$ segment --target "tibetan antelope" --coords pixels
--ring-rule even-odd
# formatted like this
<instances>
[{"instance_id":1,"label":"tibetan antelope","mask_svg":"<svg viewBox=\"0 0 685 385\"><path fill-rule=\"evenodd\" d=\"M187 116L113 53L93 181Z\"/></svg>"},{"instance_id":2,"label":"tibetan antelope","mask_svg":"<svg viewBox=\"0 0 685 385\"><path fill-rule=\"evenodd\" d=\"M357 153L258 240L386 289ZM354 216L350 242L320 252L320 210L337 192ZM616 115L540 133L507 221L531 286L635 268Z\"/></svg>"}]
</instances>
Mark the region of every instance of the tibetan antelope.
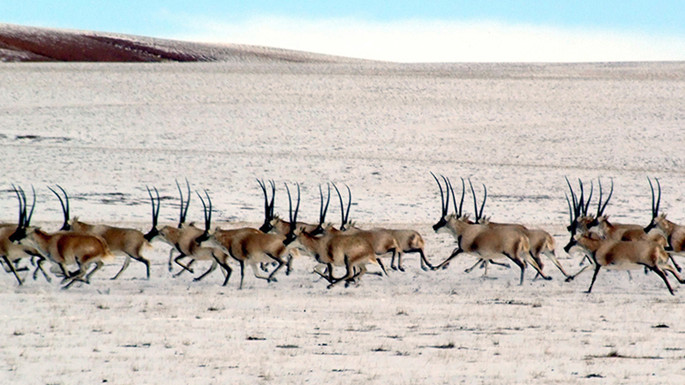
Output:
<instances>
[{"instance_id":1,"label":"tibetan antelope","mask_svg":"<svg viewBox=\"0 0 685 385\"><path fill-rule=\"evenodd\" d=\"M552 262L562 273L565 277L569 276L564 269L556 257L555 244L554 238L547 232L541 229L530 229L520 224L504 223L498 223L490 221L490 218L483 217L483 211L487 196L487 190L483 185L485 193L484 198L479 211L475 196L475 192L472 184L469 178L469 183L474 203L474 210L476 214L475 222L485 225L491 228L511 228L522 232L528 237L530 245L530 255L542 271L544 265L540 257L543 254L549 258ZM453 192L453 188L449 182L448 187ZM549 279L543 275L541 275L544 279ZM484 260L483 263L487 264L489 262Z\"/></svg>"},{"instance_id":2,"label":"tibetan antelope","mask_svg":"<svg viewBox=\"0 0 685 385\"><path fill-rule=\"evenodd\" d=\"M191 196L191 190L188 182L186 179L187 193L187 200L184 200L183 192L177 180L176 183L180 196L180 206L179 221L177 226L165 226L159 229L157 227L160 203L159 196L157 196L157 203L153 219L153 225L151 229L145 236L150 242L158 237L164 242L171 246L169 254L168 268L171 273L173 262L180 266L182 270L174 275L177 276L185 271L194 272L191 265L197 260L203 260L212 261L212 264L208 270L195 280L200 280L216 268L215 255L223 260L225 254L221 250L214 248L200 247L196 240L208 232L211 219L211 200L206 192L210 205L208 211L203 199L199 193L197 193L203 204L205 216L205 230L201 229L192 224L185 224ZM187 265L182 263L180 260L187 257L192 259ZM179 254L174 258L175 252Z\"/></svg>"},{"instance_id":3,"label":"tibetan antelope","mask_svg":"<svg viewBox=\"0 0 685 385\"><path fill-rule=\"evenodd\" d=\"M461 253L470 253L478 255L482 260L491 260L506 257L515 263L521 270L520 283L522 285L526 266L528 261L543 277L546 277L534 260L529 258L530 246L528 237L522 232L516 229L507 227L493 228L477 223L469 223L461 213L447 215L449 201L445 202L442 190L442 186L438 181L442 202L441 218L433 227L434 231L447 231L455 237L458 245L447 259L435 267L435 269L446 268L451 260ZM445 178L446 189L450 185Z\"/></svg>"},{"instance_id":4,"label":"tibetan antelope","mask_svg":"<svg viewBox=\"0 0 685 385\"><path fill-rule=\"evenodd\" d=\"M251 267L256 278L263 279L270 283L276 281L275 274L287 263L282 259L288 251L284 242L287 236L276 234L272 234L249 228L229 230L217 230L212 234L207 236L210 245L214 245L218 246L232 257L239 262L241 270L241 278L239 289L243 287L245 264L247 264ZM264 262L276 262L278 266L267 276L262 276L259 271L262 270L257 266ZM226 271L227 275L223 284L226 285L230 276L230 268L225 261L215 258L216 262L220 264ZM296 215L290 217L290 223L296 224ZM299 207L299 195L300 189L298 184L298 209ZM285 189L288 189L288 195L291 196L287 184Z\"/></svg>"},{"instance_id":5,"label":"tibetan antelope","mask_svg":"<svg viewBox=\"0 0 685 385\"><path fill-rule=\"evenodd\" d=\"M269 181L272 192L271 201L269 202L266 185L263 181L257 180L264 194L265 214L264 222L260 228L261 231L266 233L271 232L284 236L290 231L291 223L274 214L275 185L273 181ZM323 192L319 184L319 188L321 203L319 215L319 220L318 224L311 224L302 222L298 222L294 225L298 228L302 228L307 232L316 236L324 232L324 224L328 207L330 202L330 183L328 186L328 196L326 204L324 204ZM286 267L286 275L290 274L292 270L292 260L300 256L297 249L292 249L288 256ZM262 265L262 270L266 271L266 266Z\"/></svg>"},{"instance_id":6,"label":"tibetan antelope","mask_svg":"<svg viewBox=\"0 0 685 385\"><path fill-rule=\"evenodd\" d=\"M572 247L578 246L591 257L594 268L593 278L587 292L590 294L600 268L625 270L639 268L643 266L659 275L665 283L672 296L674 293L666 277L665 272L670 272L681 284L685 282L668 262L669 257L663 247L657 243L649 240L623 241L619 240L603 239L592 233L576 234ZM589 267L585 266L580 271L569 278L573 279Z\"/></svg>"},{"instance_id":7,"label":"tibetan antelope","mask_svg":"<svg viewBox=\"0 0 685 385\"><path fill-rule=\"evenodd\" d=\"M420 264L422 269L426 271L432 268L432 265L427 259L424 252L425 242L422 236L417 231L408 229L393 229L377 228L366 230L357 227L349 221L349 213L351 205L351 192L347 185L348 195L348 200L347 209L345 209L340 191L334 183L334 187L339 197L341 208L341 230L349 234L356 234L365 237L372 245L376 254L380 256L392 252L391 267L394 270L406 271L402 265L402 256L406 253L418 253L420 256ZM395 265L395 260L397 256L397 265ZM381 260L378 261L382 264Z\"/></svg>"},{"instance_id":8,"label":"tibetan antelope","mask_svg":"<svg viewBox=\"0 0 685 385\"><path fill-rule=\"evenodd\" d=\"M597 229L600 235L608 239L628 241L635 240L644 240L648 239L658 242L666 242L659 239L660 235L658 234L648 237L646 230L645 232L646 227L638 224L623 224L610 222L608 216L604 214L605 209L611 198L613 190L613 179L612 181L611 190L608 197L602 204L601 181L600 182L600 194L597 214L592 222L587 226L590 231ZM658 210L659 201L655 203L654 189L650 178L648 178L652 194L652 221L655 217ZM659 190L659 200L660 202L661 190L658 179L656 179Z\"/></svg>"},{"instance_id":9,"label":"tibetan antelope","mask_svg":"<svg viewBox=\"0 0 685 385\"><path fill-rule=\"evenodd\" d=\"M299 228L292 225L290 231L286 236L283 242L285 246L301 248L306 252L313 255L317 262L327 265L327 275L316 270L314 271L329 282L328 289L342 282L346 282L346 287L351 282L357 280L367 272L366 263L377 263L387 276L387 273L377 257L372 246L368 240L355 234L346 234L342 232L327 232L322 236L316 237ZM344 276L336 279L333 275L334 266L345 266L346 272ZM292 203L290 203L291 223L296 223L297 214L299 209L299 192L298 195L298 203L293 216L292 211Z\"/></svg>"},{"instance_id":10,"label":"tibetan antelope","mask_svg":"<svg viewBox=\"0 0 685 385\"><path fill-rule=\"evenodd\" d=\"M351 192L348 185L346 186L348 194L348 202L347 209L345 209L342 197L339 190L335 184L333 184L339 198L341 210L341 222L340 231L350 235L355 235L366 239L372 246L376 255L381 256L392 252L393 262L399 247L398 243L391 232L385 229L378 229L364 230L353 225L349 220L349 215L351 204ZM381 266L383 262L378 258L378 262Z\"/></svg>"},{"instance_id":11,"label":"tibetan antelope","mask_svg":"<svg viewBox=\"0 0 685 385\"><path fill-rule=\"evenodd\" d=\"M653 187L650 180L650 185L652 188L652 218L649 224L644 229L644 233L649 233L652 229L656 228L664 234L666 241L665 249L669 254L674 267L680 272L682 270L673 257L674 254L681 254L685 253L685 226L679 225L667 219L666 218L666 214L660 214L659 209L661 197L661 189L658 179L655 178L659 188L659 192L657 200L655 204Z\"/></svg>"},{"instance_id":12,"label":"tibetan antelope","mask_svg":"<svg viewBox=\"0 0 685 385\"><path fill-rule=\"evenodd\" d=\"M9 238L11 242L28 242L43 254L48 256L50 260L58 265L64 276L64 281L70 280L62 289L67 289L77 281L89 283L90 277L104 265L104 261L112 260L114 256L110 251L104 239L96 235L71 231L60 231L51 234L44 232L36 227L30 227L30 222L35 204L35 194L30 214L27 215L25 194L20 190L19 198L20 204L20 216L18 225L15 231ZM75 263L79 267L76 272L68 273L67 266ZM91 264L95 264L94 268L88 273Z\"/></svg>"},{"instance_id":13,"label":"tibetan antelope","mask_svg":"<svg viewBox=\"0 0 685 385\"><path fill-rule=\"evenodd\" d=\"M35 280L39 269L47 281L51 280L42 268L41 264L45 258L35 248L27 245L17 244L8 239L17 229L17 225L11 224L4 224L0 226L0 256L7 266L5 268L6 272L14 275L19 285L23 285L23 280L19 277L18 272L29 269L25 267L21 268L16 267L21 259L29 259L38 258L38 263L33 275Z\"/></svg>"},{"instance_id":14,"label":"tibetan antelope","mask_svg":"<svg viewBox=\"0 0 685 385\"><path fill-rule=\"evenodd\" d=\"M258 180L264 194L264 224L259 229L265 233L272 232L282 235L286 235L290 230L290 222L285 221L277 215L274 215L274 196L276 191L272 183L272 188L271 203L268 203L264 182ZM328 188L328 199L324 206L323 199L323 191L319 184L319 194L321 198L321 206L319 209L319 223L315 224L311 223L297 222L294 227L301 228L308 233L314 235L321 235L324 231L323 225L326 220L326 213L328 210L328 205L331 200L331 187L329 183Z\"/></svg>"},{"instance_id":15,"label":"tibetan antelope","mask_svg":"<svg viewBox=\"0 0 685 385\"><path fill-rule=\"evenodd\" d=\"M63 217L63 223L61 230L70 230L98 235L106 241L111 252L115 254L122 254L126 257L124 263L119 271L112 279L116 279L126 270L129 265L131 258L144 264L146 269L146 278L150 279L150 261L142 255L143 249L150 247L149 236L136 229L118 227L102 224L94 225L79 221L76 216L72 221L70 218L70 213L69 196L61 186L57 186L64 196L64 200L55 190L49 187L50 191L58 198L62 209ZM151 191L148 187L148 193L152 204L153 228L155 224L155 206Z\"/></svg>"}]
</instances>

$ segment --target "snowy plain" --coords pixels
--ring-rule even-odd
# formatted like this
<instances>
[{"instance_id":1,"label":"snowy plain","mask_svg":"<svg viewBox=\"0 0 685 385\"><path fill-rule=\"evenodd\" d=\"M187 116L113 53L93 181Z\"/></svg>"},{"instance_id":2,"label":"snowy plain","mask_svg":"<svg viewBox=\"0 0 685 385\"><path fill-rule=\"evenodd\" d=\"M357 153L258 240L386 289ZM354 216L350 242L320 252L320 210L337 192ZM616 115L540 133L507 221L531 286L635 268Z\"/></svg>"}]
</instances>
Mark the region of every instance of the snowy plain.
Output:
<instances>
[{"instance_id":1,"label":"snowy plain","mask_svg":"<svg viewBox=\"0 0 685 385\"><path fill-rule=\"evenodd\" d=\"M94 63L0 63L0 142L2 171L0 221L16 222L17 204L9 185L35 186L38 200L33 221L48 230L60 227L60 206L46 186L62 185L72 197L72 214L88 221L131 226L147 231L151 222L146 186L156 186L162 195L161 224L177 221L178 197L174 181L188 179L195 189L208 189L214 203L216 224L226 227L261 224L263 203L256 177L277 181L276 212L288 215L283 182L302 184L301 220L314 221L318 212L318 184L332 182L349 185L353 195L351 218L363 226L414 228L424 236L430 261L442 261L454 247L454 239L430 229L439 216L439 193L429 171L453 178L472 177L478 192L488 185L487 213L500 222L516 222L545 229L555 236L559 257L568 270L576 271L580 257L566 255L560 248L568 240L564 177L615 183L615 192L607 211L616 222L647 223L651 198L646 177L659 177L663 188L662 210L675 222L685 222L685 134L685 63L537 64L421 64L283 62L256 59L221 63L102 64ZM590 273L566 284L550 262L546 264L553 281L533 281L530 270L520 287L517 269L491 268L488 278L462 272L476 260L463 255L445 271L423 272L415 255L405 257L406 273L391 271L389 277L366 276L358 287L328 289L311 271L315 263L305 258L296 260L294 273L269 284L246 273L244 290L237 290L237 276L224 288L219 271L196 283L187 274L173 279L166 266L167 246L157 241L147 253L153 262L151 280L146 281L143 266L134 261L120 279L111 281L122 259L95 275L91 284L60 291L58 284L28 278L22 287L8 274L0 282L0 381L4 383L278 383L560 383L685 383L685 335L682 288L671 297L657 276L602 271L591 294L586 294ZM201 204L194 197L188 219L202 220ZM328 221L339 222L337 202L333 199ZM465 206L472 212L469 194Z\"/></svg>"}]
</instances>

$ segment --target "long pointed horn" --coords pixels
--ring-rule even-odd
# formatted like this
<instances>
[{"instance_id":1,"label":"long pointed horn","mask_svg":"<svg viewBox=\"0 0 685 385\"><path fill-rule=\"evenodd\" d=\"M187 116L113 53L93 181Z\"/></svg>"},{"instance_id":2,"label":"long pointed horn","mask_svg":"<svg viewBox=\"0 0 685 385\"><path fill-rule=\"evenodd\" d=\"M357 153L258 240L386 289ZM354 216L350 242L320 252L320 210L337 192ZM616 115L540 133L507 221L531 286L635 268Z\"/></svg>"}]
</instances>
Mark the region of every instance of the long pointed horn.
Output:
<instances>
[{"instance_id":1,"label":"long pointed horn","mask_svg":"<svg viewBox=\"0 0 685 385\"><path fill-rule=\"evenodd\" d=\"M565 198L566 198L569 210L570 224L571 225L573 225L575 219L573 213L574 215L573 210L571 205L571 201L569 200L568 193L565 192Z\"/></svg>"},{"instance_id":2,"label":"long pointed horn","mask_svg":"<svg viewBox=\"0 0 685 385\"><path fill-rule=\"evenodd\" d=\"M269 214L270 218L273 218L274 216L274 206L275 194L276 190L275 183L273 180L269 180L272 190L272 195L271 200L269 204Z\"/></svg>"},{"instance_id":3,"label":"long pointed horn","mask_svg":"<svg viewBox=\"0 0 685 385\"><path fill-rule=\"evenodd\" d=\"M205 223L205 232L208 232L211 226L212 206L211 198L208 193L209 192L204 188L204 192L207 199L207 204L201 195L197 190L196 192L203 206L204 219Z\"/></svg>"},{"instance_id":4,"label":"long pointed horn","mask_svg":"<svg viewBox=\"0 0 685 385\"><path fill-rule=\"evenodd\" d=\"M337 195L338 195L341 209L341 229L344 229L346 224L345 216L345 212L343 200L340 192L335 183L331 183L336 191Z\"/></svg>"},{"instance_id":5,"label":"long pointed horn","mask_svg":"<svg viewBox=\"0 0 685 385\"><path fill-rule=\"evenodd\" d=\"M348 192L348 204L346 209L345 222L345 223L349 223L349 214L351 206L352 198L350 189L348 185L345 185Z\"/></svg>"},{"instance_id":6,"label":"long pointed horn","mask_svg":"<svg viewBox=\"0 0 685 385\"><path fill-rule=\"evenodd\" d=\"M269 209L266 187L263 181L257 178L255 178L263 192L264 198L264 207L265 217L268 217Z\"/></svg>"},{"instance_id":7,"label":"long pointed horn","mask_svg":"<svg viewBox=\"0 0 685 385\"><path fill-rule=\"evenodd\" d=\"M433 177L438 185L440 190L441 202L441 209L442 217L446 216L447 212L447 208L445 205L445 200L441 183L439 181L435 175L434 173L430 172L430 173Z\"/></svg>"},{"instance_id":8,"label":"long pointed horn","mask_svg":"<svg viewBox=\"0 0 685 385\"><path fill-rule=\"evenodd\" d=\"M292 222L295 224L297 223L297 218L299 211L301 194L300 196L300 187L299 183L296 183L298 196L297 197L297 202Z\"/></svg>"},{"instance_id":9,"label":"long pointed horn","mask_svg":"<svg viewBox=\"0 0 685 385\"><path fill-rule=\"evenodd\" d=\"M158 191L155 186L154 189L155 193L156 191L157 199L158 199L157 204L156 204L150 188L147 185L146 188L150 199L152 211L152 227L156 227L158 223L159 207L159 195Z\"/></svg>"},{"instance_id":10,"label":"long pointed horn","mask_svg":"<svg viewBox=\"0 0 685 385\"><path fill-rule=\"evenodd\" d=\"M330 201L330 185L331 184L327 183L327 200L325 206L324 204L323 195L321 187L321 185L319 185L320 195L321 201L320 212L319 225L322 225L325 221L325 219L329 205Z\"/></svg>"},{"instance_id":11,"label":"long pointed horn","mask_svg":"<svg viewBox=\"0 0 685 385\"><path fill-rule=\"evenodd\" d=\"M578 204L576 195L567 177L565 175L564 177L566 182L569 188L571 195L573 207L572 208L573 212L571 213L576 214ZM576 219L574 218L573 218L572 221Z\"/></svg>"},{"instance_id":12,"label":"long pointed horn","mask_svg":"<svg viewBox=\"0 0 685 385\"><path fill-rule=\"evenodd\" d=\"M483 201L481 205L480 212L479 210L478 217L479 219L483 217L483 212L484 208L487 198L487 189L485 185L486 184L483 184L484 192L484 197Z\"/></svg>"},{"instance_id":13,"label":"long pointed horn","mask_svg":"<svg viewBox=\"0 0 685 385\"><path fill-rule=\"evenodd\" d=\"M12 188L16 195L18 200L19 206L19 212L18 223L17 227L20 228L26 227L24 225L26 211L24 206L25 204L22 198L18 188L13 184L12 183Z\"/></svg>"},{"instance_id":14,"label":"long pointed horn","mask_svg":"<svg viewBox=\"0 0 685 385\"><path fill-rule=\"evenodd\" d=\"M656 200L656 207L654 210L654 214L655 218L658 214L659 216L659 207L661 204L661 183L659 183L659 178L654 178L654 179L656 182L656 184L659 189L659 195Z\"/></svg>"},{"instance_id":15,"label":"long pointed horn","mask_svg":"<svg viewBox=\"0 0 685 385\"><path fill-rule=\"evenodd\" d=\"M576 209L575 207L576 217L579 217L583 212L584 204L585 200L584 195L584 186L582 180L578 177L578 182L580 190L580 195L578 198Z\"/></svg>"},{"instance_id":16,"label":"long pointed horn","mask_svg":"<svg viewBox=\"0 0 685 385\"><path fill-rule=\"evenodd\" d=\"M68 200L68 196L64 190L58 184L57 186L61 189L65 196L67 200L66 204L60 195L52 188L49 185L48 188L58 199L60 203L62 209L63 215L63 224L60 230L68 230L70 226L68 222L70 218Z\"/></svg>"},{"instance_id":17,"label":"long pointed horn","mask_svg":"<svg viewBox=\"0 0 685 385\"><path fill-rule=\"evenodd\" d=\"M444 182L446 187L445 196L445 214L443 215L447 215L449 209L450 197L450 183L448 178L441 174L442 175L440 175Z\"/></svg>"},{"instance_id":18,"label":"long pointed horn","mask_svg":"<svg viewBox=\"0 0 685 385\"><path fill-rule=\"evenodd\" d=\"M179 219L178 228L181 228L182 224L185 222L184 211L184 203L185 203L182 190L179 183L178 184L178 180L175 180L176 184L180 197L180 206Z\"/></svg>"},{"instance_id":19,"label":"long pointed horn","mask_svg":"<svg viewBox=\"0 0 685 385\"><path fill-rule=\"evenodd\" d=\"M186 181L187 191L187 199L185 203L185 206L183 216L183 222L185 222L187 217L187 213L189 208L189 204L191 199L192 194L191 193L191 187L187 178L184 180Z\"/></svg>"},{"instance_id":20,"label":"long pointed horn","mask_svg":"<svg viewBox=\"0 0 685 385\"><path fill-rule=\"evenodd\" d=\"M587 216L587 214L591 201L593 193L594 186L592 181L591 180L591 185L590 192L582 210L583 215Z\"/></svg>"},{"instance_id":21,"label":"long pointed horn","mask_svg":"<svg viewBox=\"0 0 685 385\"><path fill-rule=\"evenodd\" d=\"M611 178L611 186L609 194L606 200L601 208L598 213L598 216L603 215L606 208L612 196L614 187L613 178Z\"/></svg>"},{"instance_id":22,"label":"long pointed horn","mask_svg":"<svg viewBox=\"0 0 685 385\"><path fill-rule=\"evenodd\" d=\"M466 193L465 186L465 182L463 178L461 178L462 184L462 190L459 208L458 217L462 217L463 215L463 205L465 197L465 191Z\"/></svg>"},{"instance_id":23,"label":"long pointed horn","mask_svg":"<svg viewBox=\"0 0 685 385\"><path fill-rule=\"evenodd\" d=\"M477 223L480 218L478 215L479 211L478 209L477 202L474 189L471 181L469 177L468 180L472 194L474 206L474 214L475 218L474 219Z\"/></svg>"},{"instance_id":24,"label":"long pointed horn","mask_svg":"<svg viewBox=\"0 0 685 385\"><path fill-rule=\"evenodd\" d=\"M36 201L36 197L35 190L33 186L31 186L33 198L32 206L27 216L27 212L26 209L27 203L26 196L24 191L21 187L19 188L22 199L24 203L23 206L23 227L25 228L29 226L35 207Z\"/></svg>"},{"instance_id":25,"label":"long pointed horn","mask_svg":"<svg viewBox=\"0 0 685 385\"><path fill-rule=\"evenodd\" d=\"M652 182L650 177L647 177L650 186L651 192L651 209L652 219L656 217L655 208L655 194Z\"/></svg>"},{"instance_id":26,"label":"long pointed horn","mask_svg":"<svg viewBox=\"0 0 685 385\"><path fill-rule=\"evenodd\" d=\"M453 187L449 178L446 179L449 192L449 193L452 197L452 201L455 212L456 217L459 218L460 216L459 210L457 206L456 199Z\"/></svg>"}]
</instances>

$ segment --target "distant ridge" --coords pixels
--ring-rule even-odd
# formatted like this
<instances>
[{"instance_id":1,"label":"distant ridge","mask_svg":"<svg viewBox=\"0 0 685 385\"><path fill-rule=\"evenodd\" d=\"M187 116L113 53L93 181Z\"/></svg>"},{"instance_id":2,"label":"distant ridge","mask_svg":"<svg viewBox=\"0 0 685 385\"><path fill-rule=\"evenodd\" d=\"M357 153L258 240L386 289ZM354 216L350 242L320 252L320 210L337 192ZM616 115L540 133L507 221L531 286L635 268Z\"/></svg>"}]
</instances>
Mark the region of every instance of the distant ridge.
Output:
<instances>
[{"instance_id":1,"label":"distant ridge","mask_svg":"<svg viewBox=\"0 0 685 385\"><path fill-rule=\"evenodd\" d=\"M0 62L170 62L197 62L202 61L241 62L257 61L314 62L354 62L354 59L282 49L246 45L197 43L111 33L42 28L13 25L0 23Z\"/></svg>"}]
</instances>

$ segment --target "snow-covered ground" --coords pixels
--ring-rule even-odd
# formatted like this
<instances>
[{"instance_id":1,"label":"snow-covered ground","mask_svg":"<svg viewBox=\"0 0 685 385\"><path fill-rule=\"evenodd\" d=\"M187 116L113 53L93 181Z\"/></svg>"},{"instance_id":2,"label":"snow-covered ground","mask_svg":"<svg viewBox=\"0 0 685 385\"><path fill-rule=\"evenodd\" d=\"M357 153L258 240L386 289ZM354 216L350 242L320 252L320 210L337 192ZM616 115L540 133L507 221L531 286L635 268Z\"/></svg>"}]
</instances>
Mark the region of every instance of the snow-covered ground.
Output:
<instances>
[{"instance_id":1,"label":"snow-covered ground","mask_svg":"<svg viewBox=\"0 0 685 385\"><path fill-rule=\"evenodd\" d=\"M61 219L59 203L46 187L60 184L71 194L72 214L88 221L150 228L150 208L145 186L156 186L163 196L160 223L175 223L179 204L174 180L188 179L195 189L208 189L214 203L216 220L226 227L261 224L263 203L256 177L277 181L276 212L288 215L283 182L302 184L301 220L314 221L318 213L318 185L330 181L351 186L354 201L350 217L362 225L413 228L424 234L429 259L440 262L455 244L448 234L434 234L430 226L439 216L439 194L429 170L452 178L471 177L478 192L488 185L487 213L500 222L517 222L546 229L555 236L563 265L574 271L580 258L566 256L560 246L568 240L564 177L614 181L615 190L607 211L616 222L648 223L651 197L647 177L659 177L664 192L660 209L676 222L685 222L685 134L685 63L492 65L482 64L272 63L262 60L226 63L104 64L0 64L0 139L2 174L0 221L16 221L17 203L9 185L35 186L38 200L33 222L57 230ZM29 280L20 288L9 274L0 281L1 310L0 379L3 383L254 383L258 382L401 383L684 383L683 290L671 297L657 275L601 271L591 295L586 294L590 273L567 284L549 262L546 268L554 281L532 281L532 272L519 287L517 269L490 268L488 280L462 271L476 260L463 255L445 271L422 272L415 255L406 257L407 273L391 272L389 277L366 276L358 287L328 289L311 272L313 261L297 259L294 273L270 285L247 272L245 289L237 291L237 276L224 288L219 271L198 283L185 274L173 279L166 266L167 246L157 241L147 254L153 261L151 280L145 281L143 266L135 261L118 281L110 281L121 260L95 275L92 283L61 291L56 283ZM201 205L194 197L188 219L202 220ZM328 220L340 221L335 199ZM465 206L472 213L470 194Z\"/></svg>"}]
</instances>

